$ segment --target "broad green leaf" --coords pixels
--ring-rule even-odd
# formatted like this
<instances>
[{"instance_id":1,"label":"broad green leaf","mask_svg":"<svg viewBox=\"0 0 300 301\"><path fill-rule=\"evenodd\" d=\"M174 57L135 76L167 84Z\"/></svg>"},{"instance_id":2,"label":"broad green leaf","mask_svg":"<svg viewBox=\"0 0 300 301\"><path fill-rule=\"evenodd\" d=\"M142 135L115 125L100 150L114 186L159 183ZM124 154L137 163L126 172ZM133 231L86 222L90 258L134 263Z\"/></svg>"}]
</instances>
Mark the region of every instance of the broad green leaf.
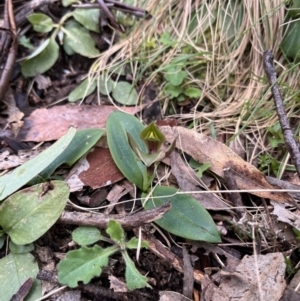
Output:
<instances>
[{"instance_id":1,"label":"broad green leaf","mask_svg":"<svg viewBox=\"0 0 300 301\"><path fill-rule=\"evenodd\" d=\"M91 36L89 30L88 30L77 22L77 21L72 20L68 22L67 23L65 27L61 29L65 32L64 39L64 43L65 43L77 53L81 54L83 56L91 58L96 56L100 54L99 50L95 47L95 42L93 38Z\"/></svg>"},{"instance_id":2,"label":"broad green leaf","mask_svg":"<svg viewBox=\"0 0 300 301\"><path fill-rule=\"evenodd\" d=\"M129 240L131 241L126 242L126 248L131 249L137 249L138 247L138 239L135 237L133 237ZM141 243L141 247L146 248L150 247L149 246L147 241L143 241L142 239Z\"/></svg>"},{"instance_id":3,"label":"broad green leaf","mask_svg":"<svg viewBox=\"0 0 300 301\"><path fill-rule=\"evenodd\" d=\"M24 245L18 245L16 244L12 241L10 241L9 244L9 248L12 253L17 254L21 254L28 253L34 250L34 246L33 243L28 244Z\"/></svg>"},{"instance_id":4,"label":"broad green leaf","mask_svg":"<svg viewBox=\"0 0 300 301\"><path fill-rule=\"evenodd\" d=\"M126 266L125 278L128 289L131 290L147 287L151 288L151 287L147 282L147 277L144 276L138 271L133 262L126 251L123 251L122 253Z\"/></svg>"},{"instance_id":5,"label":"broad green leaf","mask_svg":"<svg viewBox=\"0 0 300 301\"><path fill-rule=\"evenodd\" d=\"M114 81L105 74L99 75L97 83L99 91L101 94L106 95L110 94L114 87L115 83Z\"/></svg>"},{"instance_id":6,"label":"broad green leaf","mask_svg":"<svg viewBox=\"0 0 300 301\"><path fill-rule=\"evenodd\" d=\"M146 146L139 136L144 127L144 126L138 119L131 115L119 111L115 111L109 115L106 126L108 145L114 162L126 178L142 190L146 191L149 186L146 166L140 161L131 148L128 141L127 133L128 131L138 144L140 149L144 152L146 152Z\"/></svg>"},{"instance_id":7,"label":"broad green leaf","mask_svg":"<svg viewBox=\"0 0 300 301\"><path fill-rule=\"evenodd\" d=\"M43 179L48 179L56 169L58 167L63 164L68 164L66 165L71 166L85 154L97 143L100 138L104 133L104 130L100 129L85 129L77 131L73 139L70 143L60 155L55 159L53 161L48 167L39 174L39 177Z\"/></svg>"},{"instance_id":8,"label":"broad green leaf","mask_svg":"<svg viewBox=\"0 0 300 301\"><path fill-rule=\"evenodd\" d=\"M89 79L90 78L87 78L77 86L70 94L68 98L68 99L70 102L74 102L78 100L88 96L93 93L96 88L97 84L96 80L94 78L91 82Z\"/></svg>"},{"instance_id":9,"label":"broad green leaf","mask_svg":"<svg viewBox=\"0 0 300 301\"><path fill-rule=\"evenodd\" d=\"M79 1L77 0L62 0L62 5L65 7L72 5L73 3L77 3Z\"/></svg>"},{"instance_id":10,"label":"broad green leaf","mask_svg":"<svg viewBox=\"0 0 300 301\"><path fill-rule=\"evenodd\" d=\"M173 98L175 98L179 96L183 91L181 87L179 86L175 86L168 82L164 87L164 94L168 96L172 99Z\"/></svg>"},{"instance_id":11,"label":"broad green leaf","mask_svg":"<svg viewBox=\"0 0 300 301\"><path fill-rule=\"evenodd\" d=\"M102 272L102 267L107 266L109 256L116 252L118 249L117 245L103 249L97 245L93 246L95 247L90 248L84 247L84 246L80 249L68 252L65 259L60 262L58 266L58 281L62 284L74 288L78 285L78 281L81 281L85 284L89 283L93 277L100 276Z\"/></svg>"},{"instance_id":12,"label":"broad green leaf","mask_svg":"<svg viewBox=\"0 0 300 301\"><path fill-rule=\"evenodd\" d=\"M300 38L299 40L300 32L300 21L298 20L299 21L294 21L290 23L288 29L285 34L284 38L280 46L282 51L285 56L291 58L295 61L299 61L300 57Z\"/></svg>"},{"instance_id":13,"label":"broad green leaf","mask_svg":"<svg viewBox=\"0 0 300 301\"><path fill-rule=\"evenodd\" d=\"M81 226L77 228L72 232L72 237L73 241L82 246L85 246L90 245L100 240L101 240L102 236L98 228L90 226Z\"/></svg>"},{"instance_id":14,"label":"broad green leaf","mask_svg":"<svg viewBox=\"0 0 300 301\"><path fill-rule=\"evenodd\" d=\"M34 301L42 296L42 292L41 285L40 281L35 279L39 271L39 268L37 263L32 255L28 253L26 254L16 254L10 253L10 254L1 259L0 260L0 301L6 301L11 300L12 296L17 293L21 285L29 278L33 278L34 280L33 285L28 295L25 300L28 301Z\"/></svg>"},{"instance_id":15,"label":"broad green leaf","mask_svg":"<svg viewBox=\"0 0 300 301\"><path fill-rule=\"evenodd\" d=\"M71 128L66 135L65 135L50 147L44 151L34 158L26 162L19 167L15 169L12 173L0 177L0 187L2 188L0 192L0 200L4 199L8 196L13 193L26 184L35 177L52 163L67 147L75 136L76 132L76 128Z\"/></svg>"},{"instance_id":16,"label":"broad green leaf","mask_svg":"<svg viewBox=\"0 0 300 301\"><path fill-rule=\"evenodd\" d=\"M37 56L41 53L46 49L50 42L50 38L49 38L45 40L25 59L29 59L33 58Z\"/></svg>"},{"instance_id":17,"label":"broad green leaf","mask_svg":"<svg viewBox=\"0 0 300 301\"><path fill-rule=\"evenodd\" d=\"M36 240L44 234L57 220L61 214L67 202L69 195L69 189L67 184L62 181L52 181L49 183L42 183L22 190L14 194L4 201L0 208L0 224L3 229L10 237L13 242L20 245L24 244L28 244Z\"/></svg>"},{"instance_id":18,"label":"broad green leaf","mask_svg":"<svg viewBox=\"0 0 300 301\"><path fill-rule=\"evenodd\" d=\"M149 199L143 206L147 210L160 206L169 201L171 202L172 208L160 219L154 222L161 227L171 233L184 238L200 241L215 243L221 242L220 236L213 220L205 208L193 198L187 194L177 194L178 190L172 187L159 186L154 189L152 196ZM147 194L143 193L142 197L146 198Z\"/></svg>"},{"instance_id":19,"label":"broad green leaf","mask_svg":"<svg viewBox=\"0 0 300 301\"><path fill-rule=\"evenodd\" d=\"M75 54L75 52L69 45L66 41L66 39L63 39L63 45L64 51L65 51L67 55L71 56L71 55Z\"/></svg>"},{"instance_id":20,"label":"broad green leaf","mask_svg":"<svg viewBox=\"0 0 300 301\"><path fill-rule=\"evenodd\" d=\"M37 49L28 59L24 61L21 67L22 74L26 77L33 77L37 75L37 74L41 74L45 72L51 68L54 65L58 58L59 54L59 47L57 43L55 42L54 38L49 38L51 39L47 39L43 44L42 47Z\"/></svg>"},{"instance_id":21,"label":"broad green leaf","mask_svg":"<svg viewBox=\"0 0 300 301\"><path fill-rule=\"evenodd\" d=\"M191 98L198 98L202 95L202 91L201 90L197 88L190 87L186 89L185 88L184 93L185 95Z\"/></svg>"},{"instance_id":22,"label":"broad green leaf","mask_svg":"<svg viewBox=\"0 0 300 301\"><path fill-rule=\"evenodd\" d=\"M73 18L74 16L75 20L82 24L84 27L91 31L93 31L99 33L100 31L99 27L100 9L94 8L96 9L88 9L76 8L73 13Z\"/></svg>"},{"instance_id":23,"label":"broad green leaf","mask_svg":"<svg viewBox=\"0 0 300 301\"><path fill-rule=\"evenodd\" d=\"M138 101L138 95L135 88L133 88L133 86L127 82L119 81L121 82L117 82L113 90L112 95L115 100L120 103L124 105L136 105Z\"/></svg>"},{"instance_id":24,"label":"broad green leaf","mask_svg":"<svg viewBox=\"0 0 300 301\"><path fill-rule=\"evenodd\" d=\"M124 243L125 239L125 235L124 231L121 226L120 223L114 220L110 220L108 223L108 225L106 231L109 235L111 239L118 243Z\"/></svg>"},{"instance_id":25,"label":"broad green leaf","mask_svg":"<svg viewBox=\"0 0 300 301\"><path fill-rule=\"evenodd\" d=\"M31 44L30 39L25 36L23 36L18 39L18 44L29 49L34 50L34 46Z\"/></svg>"},{"instance_id":26,"label":"broad green leaf","mask_svg":"<svg viewBox=\"0 0 300 301\"><path fill-rule=\"evenodd\" d=\"M45 33L50 32L53 28L53 24L54 26L52 19L48 16L42 13L34 13L28 16L27 17L28 21L32 24L34 29L36 32Z\"/></svg>"},{"instance_id":27,"label":"broad green leaf","mask_svg":"<svg viewBox=\"0 0 300 301\"><path fill-rule=\"evenodd\" d=\"M183 81L187 76L187 72L182 70L183 69L179 66L171 66L166 69L166 73L164 75L165 79L169 82L174 86L180 86L183 82Z\"/></svg>"}]
</instances>

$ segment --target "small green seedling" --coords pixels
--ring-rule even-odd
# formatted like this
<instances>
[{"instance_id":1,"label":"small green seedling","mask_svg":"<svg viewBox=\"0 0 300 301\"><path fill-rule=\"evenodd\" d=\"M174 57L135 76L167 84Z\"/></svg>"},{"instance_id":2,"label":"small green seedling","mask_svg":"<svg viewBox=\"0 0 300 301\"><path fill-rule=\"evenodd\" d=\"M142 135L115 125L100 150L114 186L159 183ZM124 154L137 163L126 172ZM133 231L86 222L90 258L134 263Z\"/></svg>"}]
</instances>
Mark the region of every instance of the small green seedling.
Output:
<instances>
[{"instance_id":1,"label":"small green seedling","mask_svg":"<svg viewBox=\"0 0 300 301\"><path fill-rule=\"evenodd\" d=\"M272 126L267 128L268 134L268 140L271 147L274 148L279 147L285 145L284 137L282 131L279 121Z\"/></svg>"},{"instance_id":2,"label":"small green seedling","mask_svg":"<svg viewBox=\"0 0 300 301\"><path fill-rule=\"evenodd\" d=\"M200 164L200 163L192 159L189 162L190 166L196 170L196 175L200 178L202 177L204 172L208 170L211 166L211 164L209 163Z\"/></svg>"},{"instance_id":3,"label":"small green seedling","mask_svg":"<svg viewBox=\"0 0 300 301\"><path fill-rule=\"evenodd\" d=\"M184 64L182 65L174 65L176 66L171 65L166 67L164 77L167 82L165 86L164 87L164 94L169 97L168 98L172 99L176 99L178 102L183 101L187 98L195 99L199 98L202 94L201 90L199 88L191 87L190 85L184 86L184 80L187 78L188 74L183 68Z\"/></svg>"},{"instance_id":4,"label":"small green seedling","mask_svg":"<svg viewBox=\"0 0 300 301\"><path fill-rule=\"evenodd\" d=\"M134 237L128 241L126 241L125 233L118 221L110 220L106 232L110 236L111 241L104 237L96 227L80 227L75 230L72 235L74 241L81 245L80 249L68 252L65 259L60 262L58 266L58 281L62 284L73 288L77 287L79 281L81 281L85 284L89 283L92 278L100 276L102 272L102 268L108 265L108 261L109 257L117 252L121 252L126 266L125 277L128 289L131 290L147 287L151 287L147 282L147 278L139 273L129 255L127 249L138 249L138 239ZM92 247L86 247L90 244L93 244L99 240L106 241L110 241L113 245L106 248L102 248L97 244ZM147 248L148 246L146 242L142 241L141 246Z\"/></svg>"},{"instance_id":5,"label":"small green seedling","mask_svg":"<svg viewBox=\"0 0 300 301\"><path fill-rule=\"evenodd\" d=\"M39 74L42 74L54 66L59 57L59 46L57 40L61 43L66 54L70 56L76 53L89 58L95 58L100 54L99 50L95 47L95 42L91 34L93 32L100 33L99 23L100 9L87 9L77 8L66 13L57 24L48 16L42 13L34 13L26 17L33 27L36 32L44 35L44 41L26 58L21 67L22 73L25 77L33 77ZM69 102L74 102L87 96L94 92L97 87L101 94L106 95L112 93L113 98L118 102L125 105L135 105L138 100L138 95L135 88L129 83L124 81L113 82L105 73L97 78L87 78L70 93L69 98ZM21 37L20 44L30 49L34 48L26 37ZM71 3L68 2L63 4L68 7Z\"/></svg>"}]
</instances>

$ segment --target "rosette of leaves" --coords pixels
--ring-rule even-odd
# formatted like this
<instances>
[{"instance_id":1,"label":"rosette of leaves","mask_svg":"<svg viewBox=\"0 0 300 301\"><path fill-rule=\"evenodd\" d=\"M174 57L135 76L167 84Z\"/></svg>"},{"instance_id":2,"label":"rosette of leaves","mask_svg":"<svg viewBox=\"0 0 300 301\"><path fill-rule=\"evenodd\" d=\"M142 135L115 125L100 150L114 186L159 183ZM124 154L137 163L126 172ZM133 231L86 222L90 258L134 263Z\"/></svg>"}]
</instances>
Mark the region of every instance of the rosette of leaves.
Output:
<instances>
[{"instance_id":1,"label":"rosette of leaves","mask_svg":"<svg viewBox=\"0 0 300 301\"><path fill-rule=\"evenodd\" d=\"M59 48L57 40L57 36L62 43L65 51L69 56L76 53L89 58L95 57L100 54L99 50L95 47L95 42L91 35L91 32L100 32L98 22L100 13L100 9L77 9L66 14L65 14L57 25L48 15L41 13L35 13L28 16L27 18L36 32L43 34L43 40L39 46L34 50L32 54L28 56L22 64L22 74L27 77L32 77L45 72L53 66L59 57Z\"/></svg>"},{"instance_id":2,"label":"rosette of leaves","mask_svg":"<svg viewBox=\"0 0 300 301\"><path fill-rule=\"evenodd\" d=\"M89 283L93 277L101 276L102 268L108 265L108 261L110 256L119 251L122 255L126 266L125 275L126 283L129 290L132 290L145 287L151 287L147 282L147 278L139 273L134 264L127 251L127 249L138 249L138 239L134 237L128 241L126 241L125 233L121 226L117 221L111 220L108 224L106 231L112 241L101 235L100 231L96 227L83 226L76 229L72 234L73 241L81 245L81 248L68 252L65 259L60 262L58 266L58 281L62 284L67 285L73 289L77 286L79 281L81 281L85 284ZM87 246L95 243L100 240L105 241L110 241L113 245L106 248L102 248L96 244L92 247ZM148 246L146 242L142 241L141 246L147 248Z\"/></svg>"}]
</instances>

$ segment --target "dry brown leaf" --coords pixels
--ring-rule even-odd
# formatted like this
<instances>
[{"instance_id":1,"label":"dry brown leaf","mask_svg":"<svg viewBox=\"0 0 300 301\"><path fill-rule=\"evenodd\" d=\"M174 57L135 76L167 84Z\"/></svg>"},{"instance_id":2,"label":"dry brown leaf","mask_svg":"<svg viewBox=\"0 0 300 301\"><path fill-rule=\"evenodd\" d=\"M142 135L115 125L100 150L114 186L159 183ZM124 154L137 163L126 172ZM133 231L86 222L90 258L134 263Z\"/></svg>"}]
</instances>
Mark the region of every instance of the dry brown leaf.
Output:
<instances>
[{"instance_id":1,"label":"dry brown leaf","mask_svg":"<svg viewBox=\"0 0 300 301\"><path fill-rule=\"evenodd\" d=\"M6 119L6 121L10 126L14 134L16 135L23 124L22 117L23 119L24 114L19 109L16 105L16 103L11 89L9 88L6 93L4 99L2 100L6 105L7 106L5 110L1 112L4 115L9 115Z\"/></svg>"},{"instance_id":2,"label":"dry brown leaf","mask_svg":"<svg viewBox=\"0 0 300 301\"><path fill-rule=\"evenodd\" d=\"M183 127L160 127L160 129L166 137L167 141L172 142L178 134L178 138L176 142L176 147L186 153L193 157L193 159L201 163L210 163L211 165L210 169L215 173L221 177L224 177L223 169L230 167L238 188L243 190L274 189L279 189L271 185L260 171L237 155L227 146L209 137ZM284 192L278 192L260 191L258 192L250 191L248 192L261 197L271 199L280 202L288 202L294 205L295 203L294 199L288 194Z\"/></svg>"},{"instance_id":3,"label":"dry brown leaf","mask_svg":"<svg viewBox=\"0 0 300 301\"><path fill-rule=\"evenodd\" d=\"M238 266L234 272L229 272L221 271L220 284L215 290L211 301L226 301L233 300L246 301L267 300L278 301L281 297L286 287L286 283L284 278L286 265L285 265L283 253L271 253L264 255L250 256L246 255Z\"/></svg>"},{"instance_id":4,"label":"dry brown leaf","mask_svg":"<svg viewBox=\"0 0 300 301\"><path fill-rule=\"evenodd\" d=\"M85 157L81 158L77 164L73 167L68 177L67 181L72 191L76 191L81 190L84 186L88 186L94 189L100 188L105 186L110 185L124 178L124 177L115 164L112 158L108 149L104 148L99 148L95 147L93 151L89 152Z\"/></svg>"},{"instance_id":5,"label":"dry brown leaf","mask_svg":"<svg viewBox=\"0 0 300 301\"><path fill-rule=\"evenodd\" d=\"M26 162L31 159L35 158L40 152L46 148L44 148L40 147L38 150L34 149L35 150L19 150L17 155L13 155L6 151L0 154L0 170L7 170L20 165Z\"/></svg>"},{"instance_id":6,"label":"dry brown leaf","mask_svg":"<svg viewBox=\"0 0 300 301\"><path fill-rule=\"evenodd\" d=\"M178 153L174 151L171 155L171 166L173 175L175 176L179 187L182 191L200 191L199 185L201 186L200 180L195 173L182 159ZM192 197L196 199L199 203L207 209L214 210L220 210L220 208L225 209L229 209L229 206L224 202L214 195L212 190L212 194L207 194L189 193Z\"/></svg>"},{"instance_id":7,"label":"dry brown leaf","mask_svg":"<svg viewBox=\"0 0 300 301\"><path fill-rule=\"evenodd\" d=\"M108 149L104 148L96 148L88 154L86 158L90 166L88 170L84 171L78 175L79 179L83 182L85 186L89 186L93 188L93 189L100 188L105 186L110 185L124 178L123 174L119 170L115 164Z\"/></svg>"},{"instance_id":8,"label":"dry brown leaf","mask_svg":"<svg viewBox=\"0 0 300 301\"><path fill-rule=\"evenodd\" d=\"M105 105L97 106L81 105L83 106L73 105L64 105L62 106L55 106L48 109L46 108L38 109L31 113L31 115L25 119L23 127L21 128L17 138L21 141L33 141L37 142L46 141L57 140L67 132L70 126L76 127L77 129L98 128L104 128L109 114L117 109L113 106L109 106ZM128 113L133 114L137 113L142 108L138 107L123 107L122 110Z\"/></svg>"},{"instance_id":9,"label":"dry brown leaf","mask_svg":"<svg viewBox=\"0 0 300 301\"><path fill-rule=\"evenodd\" d=\"M126 283L125 283L116 277L112 275L111 275L108 277L110 282L110 289L111 289L115 292L119 293L121 292L125 293L129 291L128 290Z\"/></svg>"},{"instance_id":10,"label":"dry brown leaf","mask_svg":"<svg viewBox=\"0 0 300 301\"><path fill-rule=\"evenodd\" d=\"M285 208L285 204L281 204L271 201L272 206L273 204L274 209L272 213L272 214L276 216L278 221L280 221L290 225L300 231L300 221L299 210L296 211L297 214L294 213Z\"/></svg>"},{"instance_id":11,"label":"dry brown leaf","mask_svg":"<svg viewBox=\"0 0 300 301\"><path fill-rule=\"evenodd\" d=\"M192 300L179 293L171 291L162 291L158 293L160 296L159 301L192 301Z\"/></svg>"}]
</instances>

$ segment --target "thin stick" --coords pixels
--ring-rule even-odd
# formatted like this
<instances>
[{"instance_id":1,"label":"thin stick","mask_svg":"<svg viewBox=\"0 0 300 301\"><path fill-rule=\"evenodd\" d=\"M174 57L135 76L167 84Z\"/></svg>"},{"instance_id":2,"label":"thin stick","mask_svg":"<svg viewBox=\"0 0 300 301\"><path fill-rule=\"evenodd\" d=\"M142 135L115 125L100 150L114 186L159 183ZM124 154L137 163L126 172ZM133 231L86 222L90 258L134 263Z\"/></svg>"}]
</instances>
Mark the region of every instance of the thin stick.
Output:
<instances>
[{"instance_id":1,"label":"thin stick","mask_svg":"<svg viewBox=\"0 0 300 301\"><path fill-rule=\"evenodd\" d=\"M7 34L7 32L3 35L6 36L8 40L12 40L6 60L2 74L0 78L0 100L2 100L7 90L12 72L14 65L17 53L18 45L17 39L17 35L13 9L12 0L7 0L5 6L5 12L8 16L8 27L9 31ZM9 37L8 33L11 34L12 38L9 38Z\"/></svg>"},{"instance_id":2,"label":"thin stick","mask_svg":"<svg viewBox=\"0 0 300 301\"><path fill-rule=\"evenodd\" d=\"M64 211L61 216L58 220L58 223L67 224L93 226L103 229L107 228L107 224L111 219L115 220L119 222L123 228L128 229L139 227L148 223L150 223L162 217L162 215L171 209L171 205L169 201L161 206L156 208L144 211L139 212L132 215L105 215L105 214L89 212L90 213Z\"/></svg>"},{"instance_id":3,"label":"thin stick","mask_svg":"<svg viewBox=\"0 0 300 301\"><path fill-rule=\"evenodd\" d=\"M270 84L277 113L284 137L286 146L291 156L292 161L295 166L299 179L300 177L300 154L298 145L294 138L294 135L290 127L289 121L286 114L283 104L283 100L282 99L277 81L276 71L274 67L273 62L274 58L271 50L266 50L263 55L263 61L264 69L267 75Z\"/></svg>"}]
</instances>

